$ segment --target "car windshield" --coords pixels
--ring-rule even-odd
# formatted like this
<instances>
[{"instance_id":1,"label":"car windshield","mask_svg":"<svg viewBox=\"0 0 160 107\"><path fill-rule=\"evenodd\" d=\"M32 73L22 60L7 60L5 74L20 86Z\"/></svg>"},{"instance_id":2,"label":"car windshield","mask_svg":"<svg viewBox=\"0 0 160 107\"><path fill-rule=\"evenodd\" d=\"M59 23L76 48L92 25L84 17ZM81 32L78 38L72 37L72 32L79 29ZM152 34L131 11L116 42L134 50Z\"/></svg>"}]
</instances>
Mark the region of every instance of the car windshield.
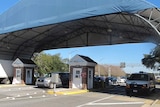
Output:
<instances>
[{"instance_id":1,"label":"car windshield","mask_svg":"<svg viewBox=\"0 0 160 107\"><path fill-rule=\"evenodd\" d=\"M144 74L132 74L129 79L130 80L142 80L147 81L148 79L148 75Z\"/></svg>"},{"instance_id":2,"label":"car windshield","mask_svg":"<svg viewBox=\"0 0 160 107\"><path fill-rule=\"evenodd\" d=\"M51 73L49 73L44 76L45 77L51 77Z\"/></svg>"},{"instance_id":3,"label":"car windshield","mask_svg":"<svg viewBox=\"0 0 160 107\"><path fill-rule=\"evenodd\" d=\"M126 79L126 77L121 77L121 79Z\"/></svg>"}]
</instances>

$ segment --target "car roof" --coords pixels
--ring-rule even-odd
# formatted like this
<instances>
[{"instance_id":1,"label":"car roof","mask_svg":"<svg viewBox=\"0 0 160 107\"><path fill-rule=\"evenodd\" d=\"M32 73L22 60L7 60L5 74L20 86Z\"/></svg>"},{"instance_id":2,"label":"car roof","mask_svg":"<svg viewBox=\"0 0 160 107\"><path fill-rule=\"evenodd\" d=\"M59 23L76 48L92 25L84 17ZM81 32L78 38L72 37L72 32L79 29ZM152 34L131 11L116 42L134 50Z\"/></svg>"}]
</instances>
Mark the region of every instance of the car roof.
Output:
<instances>
[{"instance_id":1,"label":"car roof","mask_svg":"<svg viewBox=\"0 0 160 107\"><path fill-rule=\"evenodd\" d=\"M141 71L137 73L131 73L134 74L152 74L154 73L150 73Z\"/></svg>"}]
</instances>

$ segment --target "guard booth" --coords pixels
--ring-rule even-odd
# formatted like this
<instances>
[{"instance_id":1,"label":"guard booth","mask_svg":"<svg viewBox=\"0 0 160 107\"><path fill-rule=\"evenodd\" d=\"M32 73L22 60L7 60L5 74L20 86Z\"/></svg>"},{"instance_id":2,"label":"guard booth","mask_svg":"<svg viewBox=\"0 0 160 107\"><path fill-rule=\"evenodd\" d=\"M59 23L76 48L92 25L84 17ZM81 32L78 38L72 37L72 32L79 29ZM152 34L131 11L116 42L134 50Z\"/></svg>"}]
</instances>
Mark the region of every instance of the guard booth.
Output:
<instances>
[{"instance_id":1,"label":"guard booth","mask_svg":"<svg viewBox=\"0 0 160 107\"><path fill-rule=\"evenodd\" d=\"M95 67L97 63L90 58L86 56L79 55L75 55L70 61L69 63L70 73L69 88L87 89L92 89L93 87L93 83L95 71Z\"/></svg>"},{"instance_id":2,"label":"guard booth","mask_svg":"<svg viewBox=\"0 0 160 107\"><path fill-rule=\"evenodd\" d=\"M12 84L33 84L34 82L34 69L36 65L32 60L25 59L21 59L17 58L12 64L13 68L14 66L13 71L13 80Z\"/></svg>"}]
</instances>

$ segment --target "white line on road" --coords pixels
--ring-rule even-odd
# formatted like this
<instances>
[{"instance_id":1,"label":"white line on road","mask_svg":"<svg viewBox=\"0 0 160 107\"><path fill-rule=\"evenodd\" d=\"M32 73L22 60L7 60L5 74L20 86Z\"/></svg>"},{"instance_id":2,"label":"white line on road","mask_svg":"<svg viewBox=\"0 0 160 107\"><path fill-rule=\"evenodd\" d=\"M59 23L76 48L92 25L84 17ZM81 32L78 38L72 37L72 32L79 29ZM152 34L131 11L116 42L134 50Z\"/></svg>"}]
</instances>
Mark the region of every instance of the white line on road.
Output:
<instances>
[{"instance_id":1,"label":"white line on road","mask_svg":"<svg viewBox=\"0 0 160 107\"><path fill-rule=\"evenodd\" d=\"M28 96L24 97L20 98L22 97L8 97L0 99L0 102L10 101L15 100L20 100L33 99L37 99L48 98L50 98L45 95L41 95L43 96L38 96L34 97L32 96L26 97Z\"/></svg>"},{"instance_id":2,"label":"white line on road","mask_svg":"<svg viewBox=\"0 0 160 107\"><path fill-rule=\"evenodd\" d=\"M100 99L90 102L77 106L78 107L82 107L86 105L87 105L101 101L107 99L109 99L115 96L113 95L111 96L110 96Z\"/></svg>"},{"instance_id":3,"label":"white line on road","mask_svg":"<svg viewBox=\"0 0 160 107\"><path fill-rule=\"evenodd\" d=\"M152 104L151 107L155 107L153 106L160 100L156 99Z\"/></svg>"},{"instance_id":4,"label":"white line on road","mask_svg":"<svg viewBox=\"0 0 160 107\"><path fill-rule=\"evenodd\" d=\"M144 104L144 102L121 102L117 103L89 103L85 105L133 105L140 104Z\"/></svg>"},{"instance_id":5,"label":"white line on road","mask_svg":"<svg viewBox=\"0 0 160 107\"><path fill-rule=\"evenodd\" d=\"M111 95L113 96L110 96L100 99L90 102L90 103L94 103L108 99L109 99L115 96L116 95Z\"/></svg>"},{"instance_id":6,"label":"white line on road","mask_svg":"<svg viewBox=\"0 0 160 107\"><path fill-rule=\"evenodd\" d=\"M107 105L133 105L140 104L144 104L144 102L124 102L110 103L96 103L107 99L113 98L111 97L115 97L115 95L111 95L113 96L110 96L100 99L86 103L78 106L76 107L82 107L88 105L92 106L91 105L97 106L100 105L100 106Z\"/></svg>"}]
</instances>

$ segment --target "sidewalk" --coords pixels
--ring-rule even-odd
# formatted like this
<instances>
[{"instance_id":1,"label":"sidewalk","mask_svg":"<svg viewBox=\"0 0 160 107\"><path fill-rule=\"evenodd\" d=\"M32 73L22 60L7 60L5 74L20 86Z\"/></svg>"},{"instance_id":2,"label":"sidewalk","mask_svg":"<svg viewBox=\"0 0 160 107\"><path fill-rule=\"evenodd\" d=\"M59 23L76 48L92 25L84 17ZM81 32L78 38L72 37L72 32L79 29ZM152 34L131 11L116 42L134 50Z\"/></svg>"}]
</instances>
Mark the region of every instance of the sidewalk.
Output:
<instances>
[{"instance_id":1,"label":"sidewalk","mask_svg":"<svg viewBox=\"0 0 160 107\"><path fill-rule=\"evenodd\" d=\"M60 88L61 89L57 88L54 90L55 89L50 89L46 92L49 94L62 95L69 95L76 94L80 94L88 92L96 92L97 90L101 91L100 90L102 91L104 88L93 89L89 90L85 89L85 90L80 89L76 89L66 88L67 89L63 88L62 89ZM109 86L104 89L111 89L115 86Z\"/></svg>"}]
</instances>

